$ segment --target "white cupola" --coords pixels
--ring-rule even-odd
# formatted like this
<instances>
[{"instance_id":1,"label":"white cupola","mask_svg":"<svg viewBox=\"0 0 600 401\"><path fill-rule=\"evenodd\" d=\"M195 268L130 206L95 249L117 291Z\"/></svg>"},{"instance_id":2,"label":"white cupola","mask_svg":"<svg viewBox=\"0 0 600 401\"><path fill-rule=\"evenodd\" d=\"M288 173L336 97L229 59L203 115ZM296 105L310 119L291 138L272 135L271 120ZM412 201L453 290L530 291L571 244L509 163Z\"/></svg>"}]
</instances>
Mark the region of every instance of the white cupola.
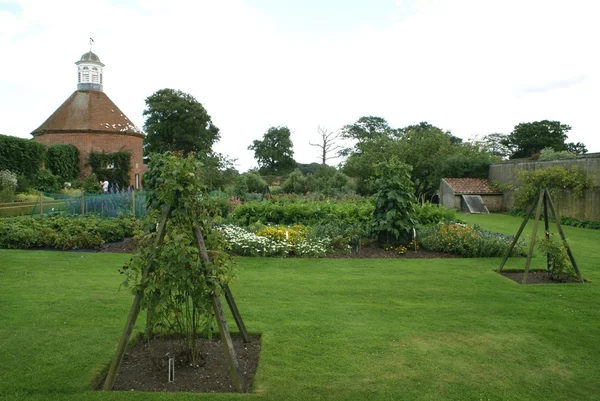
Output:
<instances>
[{"instance_id":1,"label":"white cupola","mask_svg":"<svg viewBox=\"0 0 600 401\"><path fill-rule=\"evenodd\" d=\"M103 91L103 70L104 64L100 62L99 57L90 50L90 51L82 55L81 59L75 63L78 67L78 83L77 90L84 90Z\"/></svg>"}]
</instances>

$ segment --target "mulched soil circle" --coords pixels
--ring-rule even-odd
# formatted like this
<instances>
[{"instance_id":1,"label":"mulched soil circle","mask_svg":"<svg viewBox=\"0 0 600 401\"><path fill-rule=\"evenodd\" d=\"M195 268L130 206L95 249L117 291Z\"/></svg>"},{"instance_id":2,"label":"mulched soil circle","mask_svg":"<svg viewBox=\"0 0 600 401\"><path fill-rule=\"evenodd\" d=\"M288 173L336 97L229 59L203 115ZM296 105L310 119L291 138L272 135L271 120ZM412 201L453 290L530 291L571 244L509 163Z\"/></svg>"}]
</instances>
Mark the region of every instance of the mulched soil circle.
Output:
<instances>
[{"instance_id":1,"label":"mulched soil circle","mask_svg":"<svg viewBox=\"0 0 600 401\"><path fill-rule=\"evenodd\" d=\"M185 357L180 351L180 340L175 339L155 338L148 343L142 340L138 341L125 356L113 390L128 391L174 392L200 392L209 393L236 392L229 370L222 343L219 339L199 339L200 355L200 362L198 367L191 366ZM251 391L253 378L257 369L260 350L260 337L250 335L250 343L244 343L241 337L233 336L232 340L237 357L243 384L247 392ZM175 355L175 383L168 383L168 355ZM101 383L97 389L103 388Z\"/></svg>"},{"instance_id":2,"label":"mulched soil circle","mask_svg":"<svg viewBox=\"0 0 600 401\"><path fill-rule=\"evenodd\" d=\"M526 285L529 284L550 284L573 283L581 283L578 279L572 277L568 277L564 280L557 280L551 279L548 272L543 270L538 271L531 271L528 273ZM502 271L500 274L522 285L522 281L524 272L522 271L506 271L508 272Z\"/></svg>"}]
</instances>

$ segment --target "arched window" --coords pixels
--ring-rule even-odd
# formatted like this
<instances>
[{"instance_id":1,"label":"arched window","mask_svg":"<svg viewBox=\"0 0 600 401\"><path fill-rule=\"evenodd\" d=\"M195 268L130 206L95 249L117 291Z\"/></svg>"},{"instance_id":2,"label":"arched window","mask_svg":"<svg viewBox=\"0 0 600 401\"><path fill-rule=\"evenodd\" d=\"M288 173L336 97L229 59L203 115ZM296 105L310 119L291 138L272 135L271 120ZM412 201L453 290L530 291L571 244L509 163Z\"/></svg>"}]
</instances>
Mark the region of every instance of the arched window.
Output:
<instances>
[{"instance_id":1,"label":"arched window","mask_svg":"<svg viewBox=\"0 0 600 401\"><path fill-rule=\"evenodd\" d=\"M90 81L89 68L87 67L83 67L82 70L82 82L85 83L89 83Z\"/></svg>"},{"instance_id":2,"label":"arched window","mask_svg":"<svg viewBox=\"0 0 600 401\"><path fill-rule=\"evenodd\" d=\"M99 78L98 69L95 67L92 68L91 78L91 82L96 84L99 83Z\"/></svg>"}]
</instances>

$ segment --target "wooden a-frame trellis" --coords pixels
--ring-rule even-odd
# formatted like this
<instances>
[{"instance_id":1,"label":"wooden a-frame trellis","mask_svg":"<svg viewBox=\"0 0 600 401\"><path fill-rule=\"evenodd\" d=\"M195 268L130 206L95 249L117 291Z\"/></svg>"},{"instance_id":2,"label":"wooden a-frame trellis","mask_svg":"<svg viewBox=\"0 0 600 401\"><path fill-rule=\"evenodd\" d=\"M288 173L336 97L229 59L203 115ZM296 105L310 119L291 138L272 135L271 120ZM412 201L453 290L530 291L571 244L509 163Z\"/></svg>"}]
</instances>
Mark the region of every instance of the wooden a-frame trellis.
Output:
<instances>
[{"instance_id":1,"label":"wooden a-frame trellis","mask_svg":"<svg viewBox=\"0 0 600 401\"><path fill-rule=\"evenodd\" d=\"M125 352L140 310L140 304L143 297L144 285L149 274L150 267L146 266L142 273L141 287L137 291L115 354L103 385L103 391L112 390L122 363ZM219 298L214 292L211 296L211 300L229 368L235 388L239 392L245 392L236 355L224 315L222 306ZM247 331L228 285L224 285L223 289L226 300L243 339L247 344L250 340ZM201 226L197 224L193 229L193 234L202 259L205 264L211 263L204 241L203 232ZM153 249L157 249L163 244L167 223L173 210L171 206L167 206L158 229Z\"/></svg>"},{"instance_id":2,"label":"wooden a-frame trellis","mask_svg":"<svg viewBox=\"0 0 600 401\"><path fill-rule=\"evenodd\" d=\"M557 229L566 248L568 256L575 272L580 282L584 283L570 247L566 241L566 238L560 223L560 219L547 189L543 187L539 193L537 201L528 208L526 215L521 225L496 271L500 273L509 257L533 212L534 208L536 213L524 272L522 282L522 284L526 284L527 278L529 272L536 239L540 216L543 209L543 215L545 227L545 236L549 239L549 221L548 210L549 208L556 225ZM550 258L547 253L547 267L550 268Z\"/></svg>"}]
</instances>

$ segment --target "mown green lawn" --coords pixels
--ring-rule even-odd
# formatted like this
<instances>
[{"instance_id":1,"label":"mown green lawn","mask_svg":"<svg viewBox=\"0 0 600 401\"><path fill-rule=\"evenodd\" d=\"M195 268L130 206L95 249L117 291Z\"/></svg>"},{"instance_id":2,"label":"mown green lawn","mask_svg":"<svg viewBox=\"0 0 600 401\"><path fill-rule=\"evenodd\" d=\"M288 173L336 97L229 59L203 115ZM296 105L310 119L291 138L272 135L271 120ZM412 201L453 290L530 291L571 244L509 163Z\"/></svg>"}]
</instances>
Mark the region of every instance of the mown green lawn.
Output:
<instances>
[{"instance_id":1,"label":"mown green lawn","mask_svg":"<svg viewBox=\"0 0 600 401\"><path fill-rule=\"evenodd\" d=\"M92 392L87 389L96 370L112 357L133 296L127 291L118 291L121 280L117 270L129 255L41 251L0 251L0 400L326 400L596 400L600 398L600 231L565 227L583 275L592 283L521 286L494 273L500 258L480 259L397 260L329 260L238 258L239 279L232 288L248 329L262 333L262 350L253 394L177 394L126 392ZM463 217L495 231L515 233L521 219L500 215ZM511 258L508 268L523 267L524 258ZM542 267L545 259L536 256L533 267Z\"/></svg>"}]
</instances>

